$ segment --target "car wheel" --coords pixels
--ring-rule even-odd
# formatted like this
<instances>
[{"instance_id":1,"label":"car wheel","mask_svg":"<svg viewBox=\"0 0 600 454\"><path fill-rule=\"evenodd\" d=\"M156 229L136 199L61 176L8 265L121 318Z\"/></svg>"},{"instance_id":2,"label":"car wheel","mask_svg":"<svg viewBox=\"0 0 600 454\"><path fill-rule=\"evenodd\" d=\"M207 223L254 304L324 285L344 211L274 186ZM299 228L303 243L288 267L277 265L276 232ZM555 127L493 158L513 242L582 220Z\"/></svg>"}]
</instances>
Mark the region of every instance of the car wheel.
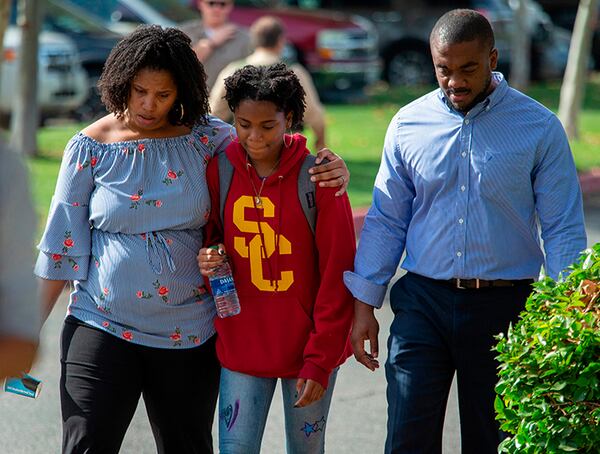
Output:
<instances>
[{"instance_id":1,"label":"car wheel","mask_svg":"<svg viewBox=\"0 0 600 454\"><path fill-rule=\"evenodd\" d=\"M428 85L434 83L435 81L431 60L428 54L420 50L414 49L400 49L395 53L386 61L385 74L386 80L392 85L416 86L421 85Z\"/></svg>"}]
</instances>

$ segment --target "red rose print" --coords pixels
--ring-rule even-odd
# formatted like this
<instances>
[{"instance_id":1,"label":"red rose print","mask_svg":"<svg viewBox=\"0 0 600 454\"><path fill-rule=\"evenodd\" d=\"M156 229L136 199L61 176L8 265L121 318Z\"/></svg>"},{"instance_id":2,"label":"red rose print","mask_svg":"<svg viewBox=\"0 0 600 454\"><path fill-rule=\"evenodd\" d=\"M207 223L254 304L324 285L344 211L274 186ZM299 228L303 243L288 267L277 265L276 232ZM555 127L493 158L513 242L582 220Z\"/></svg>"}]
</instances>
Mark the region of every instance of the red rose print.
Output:
<instances>
[{"instance_id":1,"label":"red rose print","mask_svg":"<svg viewBox=\"0 0 600 454\"><path fill-rule=\"evenodd\" d=\"M76 303L77 301L77 296L73 296L72 299L72 303Z\"/></svg>"},{"instance_id":2,"label":"red rose print","mask_svg":"<svg viewBox=\"0 0 600 454\"><path fill-rule=\"evenodd\" d=\"M209 140L208 136L204 135L200 138L200 140L203 144L207 144Z\"/></svg>"},{"instance_id":3,"label":"red rose print","mask_svg":"<svg viewBox=\"0 0 600 454\"><path fill-rule=\"evenodd\" d=\"M143 296L143 292L141 291L137 291L136 294L137 298L142 298Z\"/></svg>"},{"instance_id":4,"label":"red rose print","mask_svg":"<svg viewBox=\"0 0 600 454\"><path fill-rule=\"evenodd\" d=\"M108 288L104 288L103 291L104 295L108 295L109 294L109 290Z\"/></svg>"},{"instance_id":5,"label":"red rose print","mask_svg":"<svg viewBox=\"0 0 600 454\"><path fill-rule=\"evenodd\" d=\"M175 342L177 342L181 340L181 336L180 333L176 332L175 332L170 335L170 339L174 341Z\"/></svg>"},{"instance_id":6,"label":"red rose print","mask_svg":"<svg viewBox=\"0 0 600 454\"><path fill-rule=\"evenodd\" d=\"M199 345L200 345L200 340L199 338L195 338L194 340L194 344Z\"/></svg>"},{"instance_id":7,"label":"red rose print","mask_svg":"<svg viewBox=\"0 0 600 454\"><path fill-rule=\"evenodd\" d=\"M141 237L145 242L146 238L146 234L144 232L142 235L141 233Z\"/></svg>"},{"instance_id":8,"label":"red rose print","mask_svg":"<svg viewBox=\"0 0 600 454\"><path fill-rule=\"evenodd\" d=\"M141 198L142 197L138 194L134 194L130 196L130 199L133 201L139 201Z\"/></svg>"},{"instance_id":9,"label":"red rose print","mask_svg":"<svg viewBox=\"0 0 600 454\"><path fill-rule=\"evenodd\" d=\"M145 145L143 144L139 144L138 146L138 150L142 153L143 153L145 149Z\"/></svg>"},{"instance_id":10,"label":"red rose print","mask_svg":"<svg viewBox=\"0 0 600 454\"><path fill-rule=\"evenodd\" d=\"M166 241L167 245L171 245L173 244L173 240L169 238L167 238Z\"/></svg>"},{"instance_id":11,"label":"red rose print","mask_svg":"<svg viewBox=\"0 0 600 454\"><path fill-rule=\"evenodd\" d=\"M77 202L73 202L72 205L72 206L77 207L81 205Z\"/></svg>"},{"instance_id":12,"label":"red rose print","mask_svg":"<svg viewBox=\"0 0 600 454\"><path fill-rule=\"evenodd\" d=\"M169 170L167 176L171 179L177 179L178 177L177 173L170 169Z\"/></svg>"},{"instance_id":13,"label":"red rose print","mask_svg":"<svg viewBox=\"0 0 600 454\"><path fill-rule=\"evenodd\" d=\"M97 163L97 157L92 157L90 161L90 164L93 168Z\"/></svg>"},{"instance_id":14,"label":"red rose print","mask_svg":"<svg viewBox=\"0 0 600 454\"><path fill-rule=\"evenodd\" d=\"M162 205L162 201L160 200L156 200L155 205L156 207L160 208Z\"/></svg>"},{"instance_id":15,"label":"red rose print","mask_svg":"<svg viewBox=\"0 0 600 454\"><path fill-rule=\"evenodd\" d=\"M77 170L79 171L83 170L84 167L83 166L81 163L77 163Z\"/></svg>"},{"instance_id":16,"label":"red rose print","mask_svg":"<svg viewBox=\"0 0 600 454\"><path fill-rule=\"evenodd\" d=\"M66 238L63 243L65 247L70 248L74 246L74 241L70 238Z\"/></svg>"},{"instance_id":17,"label":"red rose print","mask_svg":"<svg viewBox=\"0 0 600 454\"><path fill-rule=\"evenodd\" d=\"M124 147L122 150L122 151L124 154L128 154L129 150L127 147Z\"/></svg>"},{"instance_id":18,"label":"red rose print","mask_svg":"<svg viewBox=\"0 0 600 454\"><path fill-rule=\"evenodd\" d=\"M78 271L79 269L79 265L74 265L73 268L74 271Z\"/></svg>"},{"instance_id":19,"label":"red rose print","mask_svg":"<svg viewBox=\"0 0 600 454\"><path fill-rule=\"evenodd\" d=\"M164 296L168 294L169 293L169 289L167 287L163 286L161 286L158 290L159 295Z\"/></svg>"},{"instance_id":20,"label":"red rose print","mask_svg":"<svg viewBox=\"0 0 600 454\"><path fill-rule=\"evenodd\" d=\"M129 341L131 341L133 339L133 335L132 332L128 331L123 331L122 336L125 339Z\"/></svg>"},{"instance_id":21,"label":"red rose print","mask_svg":"<svg viewBox=\"0 0 600 454\"><path fill-rule=\"evenodd\" d=\"M106 328L110 326L110 323L108 321L104 321L103 323L102 321L102 326Z\"/></svg>"},{"instance_id":22,"label":"red rose print","mask_svg":"<svg viewBox=\"0 0 600 454\"><path fill-rule=\"evenodd\" d=\"M62 255L58 254L52 254L52 258L54 261L58 261L62 259Z\"/></svg>"}]
</instances>

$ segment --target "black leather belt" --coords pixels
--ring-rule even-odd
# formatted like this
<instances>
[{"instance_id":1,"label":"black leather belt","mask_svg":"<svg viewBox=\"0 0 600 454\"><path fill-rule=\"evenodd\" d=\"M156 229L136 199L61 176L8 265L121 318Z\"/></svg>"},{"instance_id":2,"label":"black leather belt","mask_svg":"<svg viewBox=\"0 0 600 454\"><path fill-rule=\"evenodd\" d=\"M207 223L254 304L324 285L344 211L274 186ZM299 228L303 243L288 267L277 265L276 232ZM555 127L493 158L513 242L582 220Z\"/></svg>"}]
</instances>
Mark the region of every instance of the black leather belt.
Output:
<instances>
[{"instance_id":1,"label":"black leather belt","mask_svg":"<svg viewBox=\"0 0 600 454\"><path fill-rule=\"evenodd\" d=\"M532 283L534 279L508 280L497 279L495 280L473 279L466 279L455 278L447 280L440 280L436 281L457 289L475 289L495 287L513 287L517 286L528 285Z\"/></svg>"}]
</instances>

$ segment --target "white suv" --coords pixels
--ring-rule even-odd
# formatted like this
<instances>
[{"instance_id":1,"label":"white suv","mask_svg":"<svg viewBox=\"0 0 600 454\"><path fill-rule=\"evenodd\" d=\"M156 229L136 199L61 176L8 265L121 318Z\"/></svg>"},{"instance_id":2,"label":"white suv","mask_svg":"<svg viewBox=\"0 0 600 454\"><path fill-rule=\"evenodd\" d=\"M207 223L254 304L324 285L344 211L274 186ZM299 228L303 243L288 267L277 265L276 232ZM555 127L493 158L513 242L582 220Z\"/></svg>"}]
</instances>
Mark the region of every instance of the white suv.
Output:
<instances>
[{"instance_id":1,"label":"white suv","mask_svg":"<svg viewBox=\"0 0 600 454\"><path fill-rule=\"evenodd\" d=\"M86 73L81 64L77 49L70 38L60 33L41 31L39 37L38 64L38 102L42 118L46 118L51 115L69 113L83 104L88 96L88 82ZM3 60L0 77L0 115L6 119L10 114L17 89L16 83L19 78L18 70L20 54L21 30L15 26L8 26L4 36Z\"/></svg>"}]
</instances>

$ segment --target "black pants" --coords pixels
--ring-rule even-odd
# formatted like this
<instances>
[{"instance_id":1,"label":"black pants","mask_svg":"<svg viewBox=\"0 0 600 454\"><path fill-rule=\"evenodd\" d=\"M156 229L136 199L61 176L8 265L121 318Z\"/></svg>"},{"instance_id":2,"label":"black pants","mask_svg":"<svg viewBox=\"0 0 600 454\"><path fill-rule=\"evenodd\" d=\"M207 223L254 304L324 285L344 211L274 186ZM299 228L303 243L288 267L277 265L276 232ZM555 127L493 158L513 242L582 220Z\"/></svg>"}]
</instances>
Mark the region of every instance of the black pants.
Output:
<instances>
[{"instance_id":1,"label":"black pants","mask_svg":"<svg viewBox=\"0 0 600 454\"><path fill-rule=\"evenodd\" d=\"M142 394L159 453L176 454L212 453L212 426L218 391L220 368L215 352L215 337L198 347L184 350L171 350L145 347L127 342L83 323L70 316L65 321L61 342L61 375L60 386L63 427L63 453L118 453L127 429L135 412L140 396Z\"/></svg>"},{"instance_id":2,"label":"black pants","mask_svg":"<svg viewBox=\"0 0 600 454\"><path fill-rule=\"evenodd\" d=\"M443 425L447 400L454 373L457 377L462 449L462 454L496 454L498 445L502 438L493 405L495 396L494 387L498 379L496 353L490 349L496 342L493 335L506 331L510 323L516 322L518 315L524 308L526 299L531 291L531 285L467 290L454 289L433 280L410 273L400 279L391 290L390 301L395 317L390 329L386 367L388 410L388 432L385 452L397 454L441 454Z\"/></svg>"}]
</instances>

